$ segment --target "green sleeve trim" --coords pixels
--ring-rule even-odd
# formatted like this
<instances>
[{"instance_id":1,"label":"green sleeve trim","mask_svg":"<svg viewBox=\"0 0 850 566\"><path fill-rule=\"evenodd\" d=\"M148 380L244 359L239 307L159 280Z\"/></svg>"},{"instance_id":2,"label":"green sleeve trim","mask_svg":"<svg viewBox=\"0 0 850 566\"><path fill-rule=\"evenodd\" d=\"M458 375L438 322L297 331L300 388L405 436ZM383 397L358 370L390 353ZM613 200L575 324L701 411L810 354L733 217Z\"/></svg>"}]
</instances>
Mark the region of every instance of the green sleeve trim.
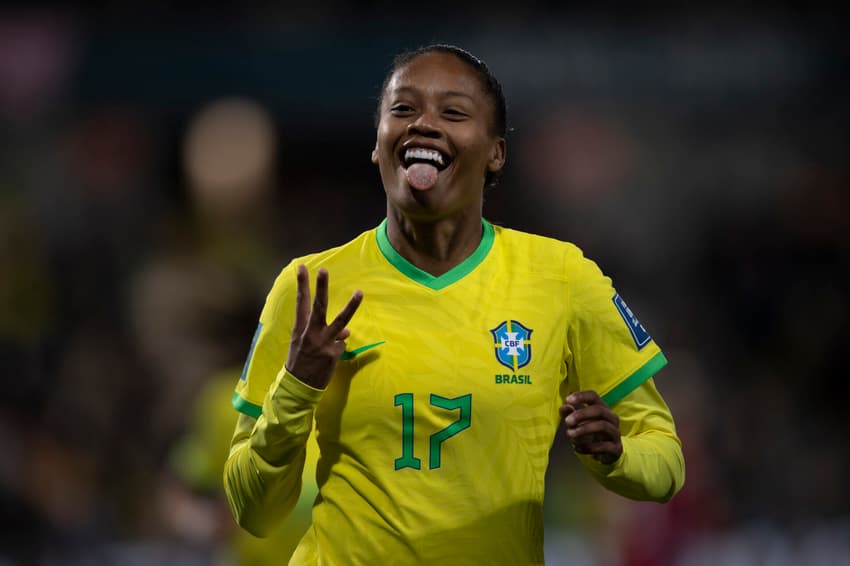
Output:
<instances>
[{"instance_id":1,"label":"green sleeve trim","mask_svg":"<svg viewBox=\"0 0 850 566\"><path fill-rule=\"evenodd\" d=\"M474 270L487 256L494 242L494 228L489 222L482 218L482 226L483 230L481 242L474 252L462 262L442 275L436 277L415 266L395 250L390 243L386 233L387 225L387 219L383 220L376 230L377 243L382 254L397 270L410 279L422 285L438 291L460 280Z\"/></svg>"},{"instance_id":2,"label":"green sleeve trim","mask_svg":"<svg viewBox=\"0 0 850 566\"><path fill-rule=\"evenodd\" d=\"M617 403L654 375L666 365L668 361L662 352L658 352L657 354L631 375L616 386L612 390L601 398L610 408Z\"/></svg>"},{"instance_id":3,"label":"green sleeve trim","mask_svg":"<svg viewBox=\"0 0 850 566\"><path fill-rule=\"evenodd\" d=\"M249 402L242 398L238 393L234 393L232 397L231 404L236 410L256 419L262 414L262 407Z\"/></svg>"}]
</instances>

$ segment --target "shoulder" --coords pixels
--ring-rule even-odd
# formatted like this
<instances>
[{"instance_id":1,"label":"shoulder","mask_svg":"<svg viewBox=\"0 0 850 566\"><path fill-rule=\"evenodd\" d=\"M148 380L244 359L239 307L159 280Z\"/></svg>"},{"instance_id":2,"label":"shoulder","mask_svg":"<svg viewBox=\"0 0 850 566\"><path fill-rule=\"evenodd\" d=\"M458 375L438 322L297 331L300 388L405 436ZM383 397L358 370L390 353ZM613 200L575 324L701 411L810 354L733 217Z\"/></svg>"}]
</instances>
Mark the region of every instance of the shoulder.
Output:
<instances>
[{"instance_id":1,"label":"shoulder","mask_svg":"<svg viewBox=\"0 0 850 566\"><path fill-rule=\"evenodd\" d=\"M290 269L294 271L298 264L305 264L310 271L321 267L330 268L347 262L358 261L371 248L375 247L375 228L363 232L353 239L341 245L306 255L294 258L283 270Z\"/></svg>"},{"instance_id":2,"label":"shoulder","mask_svg":"<svg viewBox=\"0 0 850 566\"><path fill-rule=\"evenodd\" d=\"M364 257L373 254L372 248L376 248L375 239L375 229L369 229L348 242L337 246L313 253L293 258L279 273L276 278L268 297L268 301L276 303L295 293L296 285L296 274L298 265L304 264L310 273L311 281L315 279L315 272L321 268L327 269L332 278L339 283L340 277L365 268Z\"/></svg>"},{"instance_id":3,"label":"shoulder","mask_svg":"<svg viewBox=\"0 0 850 566\"><path fill-rule=\"evenodd\" d=\"M530 273L549 278L556 278L567 282L582 278L591 273L597 272L598 268L594 262L586 257L581 249L573 243L549 237L494 225L494 230L499 243L500 251L511 265L524 269Z\"/></svg>"}]
</instances>

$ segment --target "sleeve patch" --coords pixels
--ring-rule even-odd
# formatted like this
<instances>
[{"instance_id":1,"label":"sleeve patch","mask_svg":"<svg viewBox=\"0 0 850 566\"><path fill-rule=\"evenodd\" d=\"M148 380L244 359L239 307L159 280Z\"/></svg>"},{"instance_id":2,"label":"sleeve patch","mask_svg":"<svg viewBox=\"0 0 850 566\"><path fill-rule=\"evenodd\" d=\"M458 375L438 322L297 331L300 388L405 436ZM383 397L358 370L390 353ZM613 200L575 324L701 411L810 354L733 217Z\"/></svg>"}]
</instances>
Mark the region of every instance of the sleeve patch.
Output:
<instances>
[{"instance_id":1,"label":"sleeve patch","mask_svg":"<svg viewBox=\"0 0 850 566\"><path fill-rule=\"evenodd\" d=\"M260 321L253 337L246 361L243 368L240 378L241 381L246 381L249 368L257 341L260 335L263 325Z\"/></svg>"},{"instance_id":2,"label":"sleeve patch","mask_svg":"<svg viewBox=\"0 0 850 566\"><path fill-rule=\"evenodd\" d=\"M638 350L640 350L650 342L651 338L649 334L623 300L616 292L612 299L616 307L626 324Z\"/></svg>"}]
</instances>

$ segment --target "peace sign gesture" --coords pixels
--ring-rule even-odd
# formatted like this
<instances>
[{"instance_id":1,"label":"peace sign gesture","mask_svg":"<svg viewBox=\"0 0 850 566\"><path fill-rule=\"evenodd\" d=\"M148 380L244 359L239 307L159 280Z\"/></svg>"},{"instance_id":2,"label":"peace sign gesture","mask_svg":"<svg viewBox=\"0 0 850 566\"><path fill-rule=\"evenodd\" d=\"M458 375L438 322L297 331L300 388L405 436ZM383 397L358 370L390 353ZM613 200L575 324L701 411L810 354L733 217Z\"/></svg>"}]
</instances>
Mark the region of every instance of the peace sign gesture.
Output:
<instances>
[{"instance_id":1,"label":"peace sign gesture","mask_svg":"<svg viewBox=\"0 0 850 566\"><path fill-rule=\"evenodd\" d=\"M345 349L344 340L350 335L350 331L346 328L362 301L363 293L357 289L342 310L331 323L327 325L328 287L329 276L326 268L319 269L316 280L316 295L311 308L310 302L309 274L305 265L301 264L297 269L296 314L287 360L285 366L290 373L311 387L323 390L327 385L339 358Z\"/></svg>"}]
</instances>

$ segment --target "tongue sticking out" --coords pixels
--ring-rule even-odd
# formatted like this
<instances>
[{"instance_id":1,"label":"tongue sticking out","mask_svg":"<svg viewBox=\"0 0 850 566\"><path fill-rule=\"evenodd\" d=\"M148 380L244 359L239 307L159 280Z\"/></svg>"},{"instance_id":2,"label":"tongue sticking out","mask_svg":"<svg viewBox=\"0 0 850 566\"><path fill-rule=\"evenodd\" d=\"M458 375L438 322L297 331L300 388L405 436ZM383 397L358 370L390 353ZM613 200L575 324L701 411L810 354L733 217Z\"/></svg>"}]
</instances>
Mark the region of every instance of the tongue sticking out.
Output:
<instances>
[{"instance_id":1,"label":"tongue sticking out","mask_svg":"<svg viewBox=\"0 0 850 566\"><path fill-rule=\"evenodd\" d=\"M432 188L435 184L437 180L438 171L435 166L425 163L414 163L408 167L405 174L408 181L411 186L419 190L427 190Z\"/></svg>"}]
</instances>

